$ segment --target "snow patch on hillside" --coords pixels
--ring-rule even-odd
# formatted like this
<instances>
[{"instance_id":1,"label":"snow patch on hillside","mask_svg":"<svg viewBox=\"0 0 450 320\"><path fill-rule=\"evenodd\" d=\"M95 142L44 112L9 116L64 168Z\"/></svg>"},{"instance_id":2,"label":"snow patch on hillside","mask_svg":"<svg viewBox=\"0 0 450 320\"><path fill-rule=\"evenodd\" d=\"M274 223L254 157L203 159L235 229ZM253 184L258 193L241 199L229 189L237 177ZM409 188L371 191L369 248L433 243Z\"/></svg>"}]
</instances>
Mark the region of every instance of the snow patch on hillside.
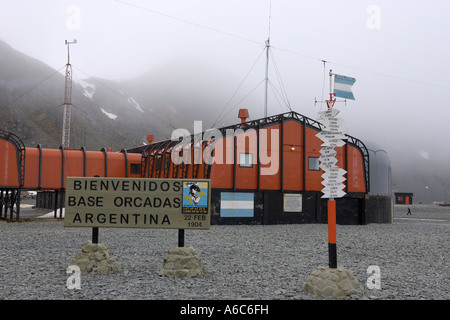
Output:
<instances>
[{"instance_id":1,"label":"snow patch on hillside","mask_svg":"<svg viewBox=\"0 0 450 320\"><path fill-rule=\"evenodd\" d=\"M91 100L93 100L93 96L95 92L96 87L95 84L91 84L85 81L81 80L79 80L79 82L83 90L83 92L84 96L85 96Z\"/></svg>"},{"instance_id":2,"label":"snow patch on hillside","mask_svg":"<svg viewBox=\"0 0 450 320\"><path fill-rule=\"evenodd\" d=\"M115 120L118 116L114 114L110 113L106 111L102 108L101 107L101 111L111 119Z\"/></svg>"},{"instance_id":3,"label":"snow patch on hillside","mask_svg":"<svg viewBox=\"0 0 450 320\"><path fill-rule=\"evenodd\" d=\"M130 97L128 98L128 102L132 105L138 110L143 113L144 113L144 111L140 106L135 100L134 98Z\"/></svg>"}]
</instances>

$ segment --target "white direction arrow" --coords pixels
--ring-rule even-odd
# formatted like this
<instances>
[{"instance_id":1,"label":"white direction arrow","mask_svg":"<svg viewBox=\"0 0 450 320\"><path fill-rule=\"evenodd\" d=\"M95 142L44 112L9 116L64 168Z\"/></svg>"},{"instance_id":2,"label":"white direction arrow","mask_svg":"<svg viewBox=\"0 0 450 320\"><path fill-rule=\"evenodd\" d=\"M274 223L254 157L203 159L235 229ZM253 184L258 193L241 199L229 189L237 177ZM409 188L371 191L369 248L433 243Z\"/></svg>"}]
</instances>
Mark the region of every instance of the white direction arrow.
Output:
<instances>
[{"instance_id":1,"label":"white direction arrow","mask_svg":"<svg viewBox=\"0 0 450 320\"><path fill-rule=\"evenodd\" d=\"M345 187L345 185L341 182L334 182L322 181L322 184L326 186L322 189L324 190L328 190L332 191L344 189Z\"/></svg>"},{"instance_id":2,"label":"white direction arrow","mask_svg":"<svg viewBox=\"0 0 450 320\"><path fill-rule=\"evenodd\" d=\"M324 111L318 113L321 119L323 119L323 120L335 117L340 111L338 109L332 108L333 109L328 109Z\"/></svg>"},{"instance_id":3,"label":"white direction arrow","mask_svg":"<svg viewBox=\"0 0 450 320\"><path fill-rule=\"evenodd\" d=\"M319 161L325 165L326 166L335 165L338 161L338 159L333 155L323 155L319 157Z\"/></svg>"},{"instance_id":4,"label":"white direction arrow","mask_svg":"<svg viewBox=\"0 0 450 320\"><path fill-rule=\"evenodd\" d=\"M343 197L346 193L344 191L340 190L339 190L335 192L326 191L322 190L323 194L324 193L322 197L320 198L339 198Z\"/></svg>"},{"instance_id":5,"label":"white direction arrow","mask_svg":"<svg viewBox=\"0 0 450 320\"><path fill-rule=\"evenodd\" d=\"M325 151L325 153L321 154L319 158L321 160L325 160L333 158L336 158L337 153L338 152L333 149L335 148L325 147L331 149L329 151Z\"/></svg>"},{"instance_id":6,"label":"white direction arrow","mask_svg":"<svg viewBox=\"0 0 450 320\"><path fill-rule=\"evenodd\" d=\"M341 190L346 186L341 182L333 182L325 180L320 183L325 187L321 190L324 191L332 191Z\"/></svg>"},{"instance_id":7,"label":"white direction arrow","mask_svg":"<svg viewBox=\"0 0 450 320\"><path fill-rule=\"evenodd\" d=\"M341 183L347 180L346 179L346 178L342 176L339 176L335 177L328 177L322 181L322 184L325 186L324 182L325 183Z\"/></svg>"},{"instance_id":8,"label":"white direction arrow","mask_svg":"<svg viewBox=\"0 0 450 320\"><path fill-rule=\"evenodd\" d=\"M329 174L334 173L338 175L343 175L347 173L346 170L343 169L338 167L334 167L336 168L331 168L326 171L322 176L322 177L326 174L331 173Z\"/></svg>"},{"instance_id":9,"label":"white direction arrow","mask_svg":"<svg viewBox=\"0 0 450 320\"><path fill-rule=\"evenodd\" d=\"M322 131L315 135L324 142L326 142L333 139L347 139L347 138L343 132L339 131L333 132L335 131Z\"/></svg>"},{"instance_id":10,"label":"white direction arrow","mask_svg":"<svg viewBox=\"0 0 450 320\"><path fill-rule=\"evenodd\" d=\"M341 139L331 139L320 145L323 146L340 147L344 146L347 143Z\"/></svg>"},{"instance_id":11,"label":"white direction arrow","mask_svg":"<svg viewBox=\"0 0 450 320\"><path fill-rule=\"evenodd\" d=\"M320 162L319 167L321 169L325 171L336 166L336 163L339 161L335 158L333 158L326 162Z\"/></svg>"},{"instance_id":12,"label":"white direction arrow","mask_svg":"<svg viewBox=\"0 0 450 320\"><path fill-rule=\"evenodd\" d=\"M325 126L325 131L333 131L331 132L339 131L340 129L344 124L343 119L333 118L332 119L328 119L323 122L323 123Z\"/></svg>"},{"instance_id":13,"label":"white direction arrow","mask_svg":"<svg viewBox=\"0 0 450 320\"><path fill-rule=\"evenodd\" d=\"M322 174L322 178L326 180L330 180L343 179L345 179L340 181L344 181L347 179L342 175L340 175L336 173L332 172L330 174L329 170L330 168Z\"/></svg>"},{"instance_id":14,"label":"white direction arrow","mask_svg":"<svg viewBox=\"0 0 450 320\"><path fill-rule=\"evenodd\" d=\"M325 118L327 119L322 119L324 120L323 123L327 128L328 126L329 125L335 125L342 126L346 123L345 122L343 119L339 118Z\"/></svg>"},{"instance_id":15,"label":"white direction arrow","mask_svg":"<svg viewBox=\"0 0 450 320\"><path fill-rule=\"evenodd\" d=\"M337 151L333 148L335 147L324 147L319 151L321 155L325 156L330 155L335 156L337 155Z\"/></svg>"}]
</instances>

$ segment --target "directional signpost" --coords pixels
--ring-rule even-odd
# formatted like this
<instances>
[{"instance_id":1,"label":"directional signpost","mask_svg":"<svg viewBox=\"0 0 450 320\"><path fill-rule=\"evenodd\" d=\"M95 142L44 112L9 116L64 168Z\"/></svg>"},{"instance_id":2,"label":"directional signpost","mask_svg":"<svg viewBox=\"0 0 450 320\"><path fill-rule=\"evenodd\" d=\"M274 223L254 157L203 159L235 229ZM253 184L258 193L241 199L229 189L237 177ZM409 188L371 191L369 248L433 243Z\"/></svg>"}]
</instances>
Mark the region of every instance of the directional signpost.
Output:
<instances>
[{"instance_id":1,"label":"directional signpost","mask_svg":"<svg viewBox=\"0 0 450 320\"><path fill-rule=\"evenodd\" d=\"M329 267L318 267L306 281L304 287L307 292L314 296L324 297L326 296L340 298L344 295L352 295L361 291L361 286L350 271L337 267L336 240L336 205L335 198L343 197L346 193L344 190L346 178L347 171L338 166L337 152L334 148L344 146L346 137L341 129L343 122L341 119L335 118L340 111L333 108L336 101L333 97L342 97L354 100L354 96L351 92L351 85L355 82L355 78L344 77L340 76L339 91L332 92L332 77L335 76L335 90L336 88L336 76L330 69L330 99L326 100L327 110L319 113L325 127L322 131L315 135L323 141L319 159L320 163L319 167L325 172L322 175L323 181L322 198L328 198L327 204L328 210L328 235Z\"/></svg>"},{"instance_id":2,"label":"directional signpost","mask_svg":"<svg viewBox=\"0 0 450 320\"><path fill-rule=\"evenodd\" d=\"M325 187L321 190L323 194L322 198L328 198L328 223L329 265L330 268L337 268L336 237L336 204L334 199L342 197L346 194L342 189L346 186L342 183L347 179L343 176L347 173L344 169L337 167L338 159L336 158L337 152L335 148L345 145L345 135L341 130L342 120L335 117L340 111L333 108L336 100L332 98L334 94L330 94L330 100L326 100L328 108L327 111L318 112L326 128L315 136L323 141L322 148L320 151L321 156L319 158L320 163L319 167L324 171L322 185Z\"/></svg>"}]
</instances>

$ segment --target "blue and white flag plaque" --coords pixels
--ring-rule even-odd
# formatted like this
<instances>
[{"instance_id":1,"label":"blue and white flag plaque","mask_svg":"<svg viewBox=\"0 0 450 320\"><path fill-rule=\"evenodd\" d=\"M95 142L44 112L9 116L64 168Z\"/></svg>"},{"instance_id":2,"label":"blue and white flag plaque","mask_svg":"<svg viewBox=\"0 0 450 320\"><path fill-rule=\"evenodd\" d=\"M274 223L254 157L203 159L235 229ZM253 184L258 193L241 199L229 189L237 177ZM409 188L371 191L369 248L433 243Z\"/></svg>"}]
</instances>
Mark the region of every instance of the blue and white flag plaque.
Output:
<instances>
[{"instance_id":1,"label":"blue and white flag plaque","mask_svg":"<svg viewBox=\"0 0 450 320\"><path fill-rule=\"evenodd\" d=\"M334 92L337 98L338 97L344 98L346 99L355 100L354 96L352 92L352 87L356 80L357 79L345 76L335 74L334 81Z\"/></svg>"},{"instance_id":2,"label":"blue and white flag plaque","mask_svg":"<svg viewBox=\"0 0 450 320\"><path fill-rule=\"evenodd\" d=\"M254 193L225 192L221 192L220 211L220 217L254 217Z\"/></svg>"}]
</instances>

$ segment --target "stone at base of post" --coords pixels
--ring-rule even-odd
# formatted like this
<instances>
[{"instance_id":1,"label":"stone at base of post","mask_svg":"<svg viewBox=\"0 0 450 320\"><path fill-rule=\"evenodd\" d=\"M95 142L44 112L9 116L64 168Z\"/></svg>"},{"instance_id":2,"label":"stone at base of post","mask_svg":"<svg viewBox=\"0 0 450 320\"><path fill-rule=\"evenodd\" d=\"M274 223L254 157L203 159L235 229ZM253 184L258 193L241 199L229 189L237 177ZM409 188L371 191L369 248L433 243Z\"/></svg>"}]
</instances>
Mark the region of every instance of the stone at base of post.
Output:
<instances>
[{"instance_id":1,"label":"stone at base of post","mask_svg":"<svg viewBox=\"0 0 450 320\"><path fill-rule=\"evenodd\" d=\"M80 269L81 272L90 272L95 271L102 274L107 274L116 271L118 268L118 263L114 261L111 257L108 247L108 243L97 243L87 242L82 244L82 251L77 253L74 259L72 260L71 265L77 265Z\"/></svg>"},{"instance_id":2,"label":"stone at base of post","mask_svg":"<svg viewBox=\"0 0 450 320\"><path fill-rule=\"evenodd\" d=\"M344 298L347 296L360 294L362 290L361 286L357 279L353 275L351 271L340 268L319 267L311 273L304 285L304 288L311 296L316 297Z\"/></svg>"},{"instance_id":3,"label":"stone at base of post","mask_svg":"<svg viewBox=\"0 0 450 320\"><path fill-rule=\"evenodd\" d=\"M204 271L202 263L196 250L192 247L171 247L168 251L168 255L165 257L163 269L160 270L158 274L161 276L165 276L170 278L185 277L189 278L196 277L204 277Z\"/></svg>"}]
</instances>

